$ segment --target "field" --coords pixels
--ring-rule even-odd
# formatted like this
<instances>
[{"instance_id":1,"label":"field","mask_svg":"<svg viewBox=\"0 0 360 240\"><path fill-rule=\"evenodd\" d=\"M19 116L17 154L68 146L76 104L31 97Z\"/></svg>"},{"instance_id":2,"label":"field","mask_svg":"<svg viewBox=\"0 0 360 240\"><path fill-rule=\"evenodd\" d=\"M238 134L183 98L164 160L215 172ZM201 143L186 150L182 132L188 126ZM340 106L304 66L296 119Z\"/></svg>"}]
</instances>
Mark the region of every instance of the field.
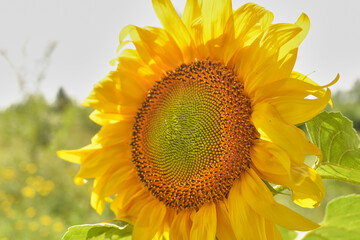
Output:
<instances>
[{"instance_id":1,"label":"field","mask_svg":"<svg viewBox=\"0 0 360 240\"><path fill-rule=\"evenodd\" d=\"M100 216L90 207L89 200L91 184L79 187L73 183L73 177L78 170L78 166L61 160L56 156L56 151L60 149L72 149L88 144L92 135L98 130L98 126L89 121L88 116L90 109L86 109L76 104L72 104L69 99L58 100L55 104L48 104L41 95L33 95L25 98L23 102L12 106L0 113L0 230L0 239L60 239L63 234L68 227L75 224L94 223L115 217L108 212Z\"/></svg>"}]
</instances>

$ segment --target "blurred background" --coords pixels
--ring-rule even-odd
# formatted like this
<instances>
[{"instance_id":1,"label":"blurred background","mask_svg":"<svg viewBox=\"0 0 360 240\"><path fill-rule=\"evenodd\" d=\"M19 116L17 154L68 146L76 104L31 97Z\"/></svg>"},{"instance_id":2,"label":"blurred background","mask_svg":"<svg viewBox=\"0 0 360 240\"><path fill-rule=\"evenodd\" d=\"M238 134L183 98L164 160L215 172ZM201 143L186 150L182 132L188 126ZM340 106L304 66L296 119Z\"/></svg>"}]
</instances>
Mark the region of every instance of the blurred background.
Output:
<instances>
[{"instance_id":1,"label":"blurred background","mask_svg":"<svg viewBox=\"0 0 360 240\"><path fill-rule=\"evenodd\" d=\"M21 239L60 239L68 227L76 224L95 223L115 218L108 210L101 217L89 206L91 182L83 186L78 186L73 183L73 178L80 167L57 158L56 151L60 149L73 149L81 147L89 143L92 137L100 128L87 118L92 109L83 108L79 103L92 90L92 85L104 77L111 68L108 62L115 57L119 32L126 24L160 26L151 6L151 1L145 0L124 1L114 0L101 1L87 0L0 0L0 240ZM353 27L360 25L359 1L312 1L264 0L255 2L274 12L276 22L294 22L303 11L308 14L312 24L310 32L300 48L295 70L307 74L319 84L327 84L340 72L341 79L332 89L333 93L334 111L340 111L354 122L354 127L360 132L360 38L360 31ZM276 198L319 223L322 219L326 202L338 196L353 193L360 193L360 187L332 180L325 180L327 191L324 203L318 209L309 211L298 208L288 200L290 196L282 195ZM183 10L185 0L172 2L180 15ZM233 1L233 8L236 9L246 1Z\"/></svg>"}]
</instances>

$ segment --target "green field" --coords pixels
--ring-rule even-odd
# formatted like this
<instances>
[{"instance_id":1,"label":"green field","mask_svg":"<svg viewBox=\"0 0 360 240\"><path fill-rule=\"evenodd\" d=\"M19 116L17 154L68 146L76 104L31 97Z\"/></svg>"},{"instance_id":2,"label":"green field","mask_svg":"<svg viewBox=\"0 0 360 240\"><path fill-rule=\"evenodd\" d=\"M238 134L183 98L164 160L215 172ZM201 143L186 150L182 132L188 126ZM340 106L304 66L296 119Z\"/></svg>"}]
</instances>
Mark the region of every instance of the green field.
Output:
<instances>
[{"instance_id":1,"label":"green field","mask_svg":"<svg viewBox=\"0 0 360 240\"><path fill-rule=\"evenodd\" d=\"M0 113L0 230L0 239L59 239L70 225L100 222L114 217L111 213L107 212L100 216L90 207L89 201L91 184L83 186L78 186L73 183L73 178L79 167L59 159L56 155L56 151L60 149L70 149L77 148L89 143L92 135L100 129L87 118L90 110L73 103L67 98L59 98L55 104L48 104L41 95L33 95L26 98L22 102L9 107Z\"/></svg>"}]
</instances>

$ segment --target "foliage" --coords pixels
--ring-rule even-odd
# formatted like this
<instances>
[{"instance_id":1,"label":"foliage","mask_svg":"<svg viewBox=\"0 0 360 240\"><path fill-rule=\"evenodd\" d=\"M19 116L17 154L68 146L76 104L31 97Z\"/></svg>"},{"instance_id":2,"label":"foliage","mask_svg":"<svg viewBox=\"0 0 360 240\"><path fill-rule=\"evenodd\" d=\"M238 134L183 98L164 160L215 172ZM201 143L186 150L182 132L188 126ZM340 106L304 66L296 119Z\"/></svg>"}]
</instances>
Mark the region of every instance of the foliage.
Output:
<instances>
[{"instance_id":1,"label":"foliage","mask_svg":"<svg viewBox=\"0 0 360 240\"><path fill-rule=\"evenodd\" d=\"M327 206L327 211L324 220L319 228L308 233L302 240L342 240L340 239L354 240L359 239L360 233L360 195L349 195L351 196L342 197L334 200L330 202Z\"/></svg>"},{"instance_id":2,"label":"foliage","mask_svg":"<svg viewBox=\"0 0 360 240\"><path fill-rule=\"evenodd\" d=\"M352 127L352 123L348 118L343 117L341 113L331 113L323 112L310 121L306 124L311 138L315 145L316 145L322 150L323 156L323 160L320 165L316 170L324 178L331 178L345 181L360 184L360 139L356 132Z\"/></svg>"},{"instance_id":3,"label":"foliage","mask_svg":"<svg viewBox=\"0 0 360 240\"><path fill-rule=\"evenodd\" d=\"M295 240L297 236L297 233L295 231L291 230L278 226L278 230L280 231L281 235L282 236L284 240Z\"/></svg>"},{"instance_id":4,"label":"foliage","mask_svg":"<svg viewBox=\"0 0 360 240\"><path fill-rule=\"evenodd\" d=\"M0 239L60 239L68 226L83 223L84 219L90 223L114 218L108 211L100 218L89 204L90 184L86 187L79 187L74 184L72 179L78 170L78 166L61 160L56 155L56 150L63 149L70 149L86 145L93 134L98 130L98 126L92 123L88 118L90 111L71 102L63 91L53 105L48 104L41 95L30 95L22 102L14 105L0 112L0 212L1 219L0 230Z\"/></svg>"},{"instance_id":5,"label":"foliage","mask_svg":"<svg viewBox=\"0 0 360 240\"><path fill-rule=\"evenodd\" d=\"M300 233L303 237L301 239L304 240L344 240L342 239L351 240L355 240L359 239L360 234L360 230L359 226L360 222L360 195L351 194L351 195L343 196L332 200L328 204L326 208L326 214L323 220L320 224L320 227L304 234ZM279 229L284 240L289 240L300 239L298 235L296 232L279 227Z\"/></svg>"},{"instance_id":6,"label":"foliage","mask_svg":"<svg viewBox=\"0 0 360 240\"><path fill-rule=\"evenodd\" d=\"M70 227L62 239L63 240L69 240L73 239L80 240L85 240L89 239L96 240L112 240L116 239L129 240L131 239L132 230L132 226L127 224L120 226L113 224L104 223L106 224L97 224L89 225L89 224Z\"/></svg>"},{"instance_id":7,"label":"foliage","mask_svg":"<svg viewBox=\"0 0 360 240\"><path fill-rule=\"evenodd\" d=\"M353 121L354 128L359 132L360 132L360 79L358 79L350 90L346 91L339 91L334 94L333 94L332 98L333 104L333 111L340 111L343 115L347 117Z\"/></svg>"}]
</instances>

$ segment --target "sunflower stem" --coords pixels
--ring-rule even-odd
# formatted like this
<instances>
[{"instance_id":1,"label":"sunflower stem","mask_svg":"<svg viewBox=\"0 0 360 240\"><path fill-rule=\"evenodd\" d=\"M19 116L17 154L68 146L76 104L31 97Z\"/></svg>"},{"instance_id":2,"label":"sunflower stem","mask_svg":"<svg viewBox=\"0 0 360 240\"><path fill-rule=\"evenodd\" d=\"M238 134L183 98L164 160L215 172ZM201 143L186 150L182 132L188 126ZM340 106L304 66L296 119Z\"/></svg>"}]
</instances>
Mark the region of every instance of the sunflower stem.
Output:
<instances>
[{"instance_id":1,"label":"sunflower stem","mask_svg":"<svg viewBox=\"0 0 360 240\"><path fill-rule=\"evenodd\" d=\"M281 192L283 192L286 188L287 190L287 187L281 185L277 185L279 186L274 187L274 189L276 192L276 194L275 195L280 193L281 194L285 194Z\"/></svg>"}]
</instances>

